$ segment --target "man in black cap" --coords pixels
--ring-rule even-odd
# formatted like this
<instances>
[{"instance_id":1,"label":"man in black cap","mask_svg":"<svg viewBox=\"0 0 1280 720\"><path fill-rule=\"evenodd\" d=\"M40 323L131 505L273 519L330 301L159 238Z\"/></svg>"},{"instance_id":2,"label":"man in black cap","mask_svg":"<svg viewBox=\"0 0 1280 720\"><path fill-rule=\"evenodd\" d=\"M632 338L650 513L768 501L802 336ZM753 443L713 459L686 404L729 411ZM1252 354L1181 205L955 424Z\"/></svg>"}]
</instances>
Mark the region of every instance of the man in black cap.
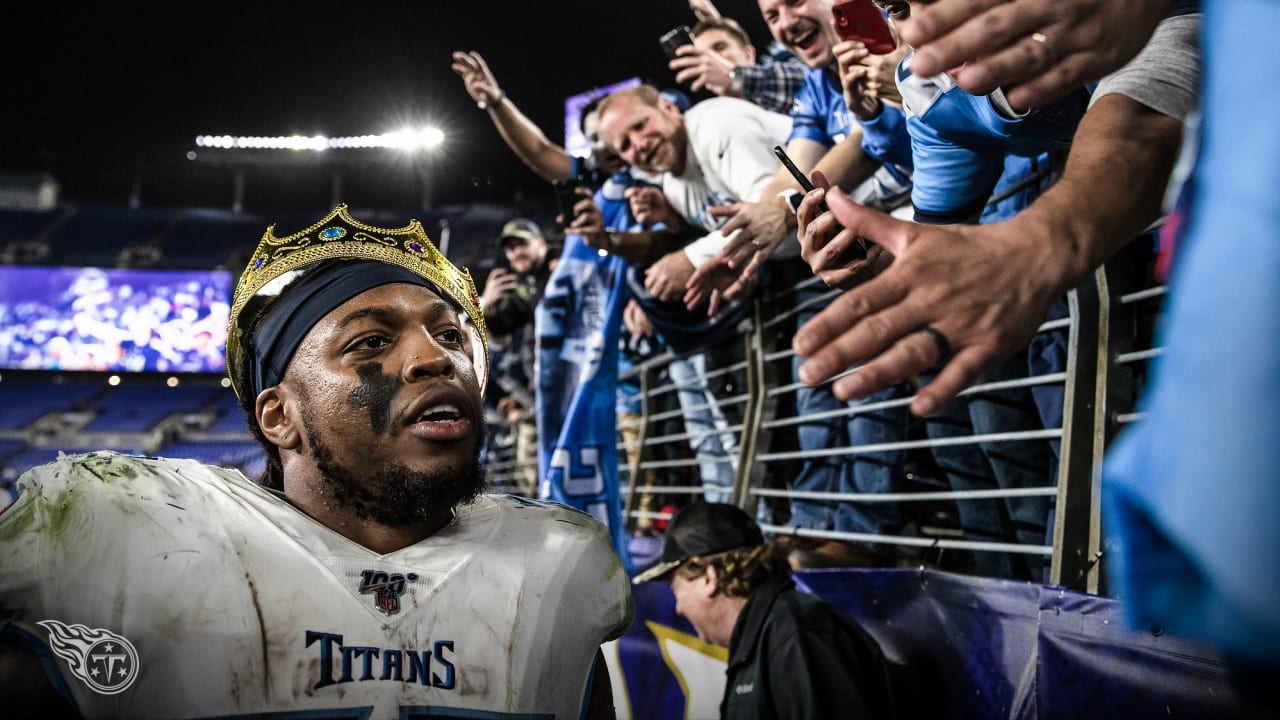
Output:
<instances>
[{"instance_id":1,"label":"man in black cap","mask_svg":"<svg viewBox=\"0 0 1280 720\"><path fill-rule=\"evenodd\" d=\"M484 308L485 320L491 333L501 336L510 336L533 322L534 311L556 262L550 255L546 238L537 223L525 218L516 218L505 224L498 238L498 245L504 253L509 269L499 267L491 271L482 292L481 302Z\"/></svg>"},{"instance_id":2,"label":"man in black cap","mask_svg":"<svg viewBox=\"0 0 1280 720\"><path fill-rule=\"evenodd\" d=\"M494 385L490 392L490 398L500 415L504 417L516 436L516 464L514 473L518 491L527 496L535 496L537 491L537 443L534 392L535 338L533 326L535 308L542 297L556 259L550 252L545 236L537 223L526 218L515 218L505 224L497 240L510 269L495 268L488 276L481 298L486 323L495 341Z\"/></svg>"},{"instance_id":3,"label":"man in black cap","mask_svg":"<svg viewBox=\"0 0 1280 720\"><path fill-rule=\"evenodd\" d=\"M635 577L633 583L667 579L676 598L676 612L689 620L703 641L729 648L725 693L720 708L721 718L886 718L895 717L888 666L877 642L841 609L815 595L797 590L791 577L786 550L765 541L759 527L746 512L731 504L696 502L675 513L667 529L660 563Z\"/></svg>"}]
</instances>

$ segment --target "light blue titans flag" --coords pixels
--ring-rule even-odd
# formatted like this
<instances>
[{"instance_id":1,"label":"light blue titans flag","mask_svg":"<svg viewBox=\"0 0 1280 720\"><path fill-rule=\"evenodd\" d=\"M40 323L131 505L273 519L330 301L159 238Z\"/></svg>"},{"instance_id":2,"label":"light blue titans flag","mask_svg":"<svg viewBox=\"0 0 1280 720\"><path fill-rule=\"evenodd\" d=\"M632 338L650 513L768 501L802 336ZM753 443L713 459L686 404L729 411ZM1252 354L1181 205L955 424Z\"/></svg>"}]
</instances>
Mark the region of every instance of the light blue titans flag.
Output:
<instances>
[{"instance_id":1,"label":"light blue titans flag","mask_svg":"<svg viewBox=\"0 0 1280 720\"><path fill-rule=\"evenodd\" d=\"M562 252L535 313L537 340L537 408L539 499L563 503L589 513L610 528L615 547L628 572L632 571L619 494L617 444L616 392L621 315L626 299L625 260L613 255L603 255L585 244L580 235L568 235Z\"/></svg>"}]
</instances>

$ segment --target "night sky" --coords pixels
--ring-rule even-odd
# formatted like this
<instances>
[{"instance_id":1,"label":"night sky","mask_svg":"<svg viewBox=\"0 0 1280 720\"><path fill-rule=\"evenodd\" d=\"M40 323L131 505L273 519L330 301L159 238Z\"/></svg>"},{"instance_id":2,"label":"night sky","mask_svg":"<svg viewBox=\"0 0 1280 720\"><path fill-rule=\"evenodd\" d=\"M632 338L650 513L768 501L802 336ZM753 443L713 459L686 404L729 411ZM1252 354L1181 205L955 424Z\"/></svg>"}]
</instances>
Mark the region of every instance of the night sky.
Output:
<instances>
[{"instance_id":1,"label":"night sky","mask_svg":"<svg viewBox=\"0 0 1280 720\"><path fill-rule=\"evenodd\" d=\"M61 183L61 200L72 203L125 203L136 190L143 206L229 206L233 195L232 169L188 156L197 134L266 135L355 135L388 132L405 123L434 123L446 131L447 148L425 164L414 164L387 151L364 151L288 167L261 165L245 171L245 210L328 210L335 173L341 177L343 199L354 205L414 209L423 203L423 177L428 177L432 204L512 200L517 194L550 197L550 187L513 157L483 111L477 110L450 66L451 51L475 49L485 56L509 96L555 141L563 142L564 98L635 75L669 88L674 84L656 39L671 26L695 22L685 0L602 1L569 0L549 2L288 4L280 3L88 5L64 2L29 4L34 20L7 27L7 79L0 90L0 172L49 172ZM719 10L742 21L762 49L769 40L755 1L721 1Z\"/></svg>"}]
</instances>

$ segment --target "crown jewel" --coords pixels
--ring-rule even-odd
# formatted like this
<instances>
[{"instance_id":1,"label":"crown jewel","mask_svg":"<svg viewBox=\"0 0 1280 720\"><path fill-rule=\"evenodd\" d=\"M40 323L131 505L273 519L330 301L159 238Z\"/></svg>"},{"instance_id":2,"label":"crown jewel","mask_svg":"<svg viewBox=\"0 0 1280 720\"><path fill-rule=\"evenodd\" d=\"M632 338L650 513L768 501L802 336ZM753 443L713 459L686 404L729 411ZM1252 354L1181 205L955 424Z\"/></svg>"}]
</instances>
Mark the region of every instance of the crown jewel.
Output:
<instances>
[{"instance_id":1,"label":"crown jewel","mask_svg":"<svg viewBox=\"0 0 1280 720\"><path fill-rule=\"evenodd\" d=\"M379 228L362 223L349 215L346 204L340 204L321 220L302 231L282 238L276 237L273 225L268 227L239 280L233 294L227 346L227 366L233 388L238 396L246 386L243 376L244 349L242 339L245 326L241 324L240 317L251 299L289 274L324 260L342 259L378 261L398 266L410 271L435 285L466 313L478 336L478 347L474 348L482 387L486 384L488 361L487 335L479 297L469 271L455 266L432 244L419 220L412 220L408 226L398 229Z\"/></svg>"}]
</instances>

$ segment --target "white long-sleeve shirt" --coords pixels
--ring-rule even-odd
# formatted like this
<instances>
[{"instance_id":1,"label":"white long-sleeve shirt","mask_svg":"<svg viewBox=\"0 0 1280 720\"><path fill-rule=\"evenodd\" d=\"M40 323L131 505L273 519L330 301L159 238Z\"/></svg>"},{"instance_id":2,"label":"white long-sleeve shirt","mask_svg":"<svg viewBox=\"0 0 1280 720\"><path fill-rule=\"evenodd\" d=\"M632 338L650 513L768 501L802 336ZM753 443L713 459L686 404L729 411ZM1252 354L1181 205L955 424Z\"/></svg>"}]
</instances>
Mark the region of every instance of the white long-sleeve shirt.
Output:
<instances>
[{"instance_id":1,"label":"white long-sleeve shirt","mask_svg":"<svg viewBox=\"0 0 1280 720\"><path fill-rule=\"evenodd\" d=\"M724 220L709 215L706 208L742 202L757 202L780 166L772 147L786 144L793 123L790 116L766 110L748 101L727 97L718 97L699 102L683 115L689 141L685 167L679 175L669 172L663 176L662 189L672 207L691 223L707 230L708 234L687 245L684 251L696 269L715 256L727 241L717 230Z\"/></svg>"}]
</instances>

